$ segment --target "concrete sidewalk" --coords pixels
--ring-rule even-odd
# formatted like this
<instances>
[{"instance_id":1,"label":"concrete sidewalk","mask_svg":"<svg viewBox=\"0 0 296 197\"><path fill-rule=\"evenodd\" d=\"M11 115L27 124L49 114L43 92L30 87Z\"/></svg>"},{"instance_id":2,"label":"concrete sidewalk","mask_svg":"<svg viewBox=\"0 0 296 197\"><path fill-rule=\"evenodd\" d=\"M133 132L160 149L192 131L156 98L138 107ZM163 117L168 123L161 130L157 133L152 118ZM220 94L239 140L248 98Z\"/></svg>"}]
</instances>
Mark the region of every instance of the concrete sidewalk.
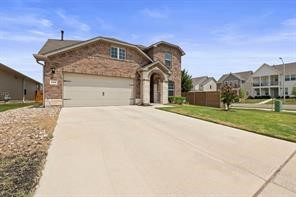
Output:
<instances>
[{"instance_id":1,"label":"concrete sidewalk","mask_svg":"<svg viewBox=\"0 0 296 197\"><path fill-rule=\"evenodd\" d=\"M238 103L234 103L230 106L234 108L235 108L256 109L262 109L273 110L274 108L275 107L271 104L250 104ZM296 105L284 105L283 104L282 109L286 111L291 111L291 112L295 111L296 113Z\"/></svg>"},{"instance_id":2,"label":"concrete sidewalk","mask_svg":"<svg viewBox=\"0 0 296 197\"><path fill-rule=\"evenodd\" d=\"M63 108L61 112L40 184L34 196L106 196L110 197L129 196L145 196L149 197L170 196L263 196L296 196L296 159L294 154L296 150L296 144L243 131L179 115L158 110L152 107L124 106L119 107L77 108Z\"/></svg>"}]
</instances>

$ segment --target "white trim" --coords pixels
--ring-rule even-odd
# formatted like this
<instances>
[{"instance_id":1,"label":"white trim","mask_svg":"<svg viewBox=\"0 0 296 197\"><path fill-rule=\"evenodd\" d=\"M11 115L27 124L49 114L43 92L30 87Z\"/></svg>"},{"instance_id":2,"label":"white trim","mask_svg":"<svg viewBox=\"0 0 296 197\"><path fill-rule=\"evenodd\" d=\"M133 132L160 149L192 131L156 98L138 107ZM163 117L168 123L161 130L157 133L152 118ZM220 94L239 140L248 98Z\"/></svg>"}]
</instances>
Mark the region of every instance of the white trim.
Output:
<instances>
[{"instance_id":1,"label":"white trim","mask_svg":"<svg viewBox=\"0 0 296 197\"><path fill-rule=\"evenodd\" d=\"M110 49L110 57L113 59L125 61L127 58L125 57L127 57L126 53L127 55L126 50L127 52L126 48L122 48L117 46L111 46ZM117 57L115 58L116 57L112 57L112 48L116 48L117 50ZM124 59L120 59L120 49L123 50L124 50Z\"/></svg>"},{"instance_id":2,"label":"white trim","mask_svg":"<svg viewBox=\"0 0 296 197\"><path fill-rule=\"evenodd\" d=\"M62 49L58 49L58 50L43 54L47 57L50 56L66 51L89 44L97 41L101 40L109 42L120 45L129 46L127 47L135 48L137 50L144 56L149 60L152 62L153 62L151 58L145 53L140 49L137 46L124 43L115 41L108 39L99 37L97 38L91 39L77 44L71 45L73 46L66 47Z\"/></svg>"}]
</instances>

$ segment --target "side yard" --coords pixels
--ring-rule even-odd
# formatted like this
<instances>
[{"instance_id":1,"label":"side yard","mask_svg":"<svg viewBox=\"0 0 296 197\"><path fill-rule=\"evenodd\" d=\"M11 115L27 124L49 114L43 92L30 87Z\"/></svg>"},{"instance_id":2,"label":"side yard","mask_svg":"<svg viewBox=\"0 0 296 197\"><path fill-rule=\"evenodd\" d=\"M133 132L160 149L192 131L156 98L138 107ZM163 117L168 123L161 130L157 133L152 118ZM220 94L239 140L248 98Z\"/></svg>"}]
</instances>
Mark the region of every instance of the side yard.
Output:
<instances>
[{"instance_id":1,"label":"side yard","mask_svg":"<svg viewBox=\"0 0 296 197\"><path fill-rule=\"evenodd\" d=\"M192 117L209 121L216 123L241 129L265 135L286 140L296 142L296 113L281 113L266 111L258 110L254 110L232 109L228 112L218 108L205 107L201 106L185 105L181 105L177 106L171 107L166 107L158 108L165 111L172 112Z\"/></svg>"},{"instance_id":2,"label":"side yard","mask_svg":"<svg viewBox=\"0 0 296 197\"><path fill-rule=\"evenodd\" d=\"M8 110L19 108L28 106L33 105L39 105L35 103L8 103L6 104L0 104L0 112L2 112Z\"/></svg>"},{"instance_id":3,"label":"side yard","mask_svg":"<svg viewBox=\"0 0 296 197\"><path fill-rule=\"evenodd\" d=\"M19 108L21 109L10 110L0 113L0 192L0 196L26 196L30 194L38 182L52 136L53 131L57 120L60 109L58 108Z\"/></svg>"}]
</instances>

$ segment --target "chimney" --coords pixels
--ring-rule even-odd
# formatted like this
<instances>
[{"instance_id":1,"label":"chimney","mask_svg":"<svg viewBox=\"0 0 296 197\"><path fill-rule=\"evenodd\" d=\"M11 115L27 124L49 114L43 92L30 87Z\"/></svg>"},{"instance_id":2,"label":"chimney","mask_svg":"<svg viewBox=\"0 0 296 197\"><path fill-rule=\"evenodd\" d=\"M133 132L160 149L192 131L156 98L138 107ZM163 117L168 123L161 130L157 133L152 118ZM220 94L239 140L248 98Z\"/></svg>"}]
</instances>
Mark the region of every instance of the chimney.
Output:
<instances>
[{"instance_id":1,"label":"chimney","mask_svg":"<svg viewBox=\"0 0 296 197\"><path fill-rule=\"evenodd\" d=\"M61 41L65 40L64 39L64 32L65 31L61 30Z\"/></svg>"}]
</instances>

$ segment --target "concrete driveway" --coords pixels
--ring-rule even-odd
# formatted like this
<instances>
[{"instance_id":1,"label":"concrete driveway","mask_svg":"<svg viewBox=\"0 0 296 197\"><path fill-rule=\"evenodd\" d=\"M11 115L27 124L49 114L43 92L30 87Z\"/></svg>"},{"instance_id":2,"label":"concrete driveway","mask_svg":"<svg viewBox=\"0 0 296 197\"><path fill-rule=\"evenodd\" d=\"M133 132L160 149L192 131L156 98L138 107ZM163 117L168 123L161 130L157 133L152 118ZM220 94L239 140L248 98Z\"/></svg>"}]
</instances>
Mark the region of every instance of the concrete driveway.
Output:
<instances>
[{"instance_id":1,"label":"concrete driveway","mask_svg":"<svg viewBox=\"0 0 296 197\"><path fill-rule=\"evenodd\" d=\"M296 144L259 135L191 118L155 109L151 107L127 106L123 107L71 108L63 108L61 112L40 184L34 196L91 196L126 197L147 196L151 197L178 196L275 196L296 196L296 159L295 155Z\"/></svg>"}]
</instances>

